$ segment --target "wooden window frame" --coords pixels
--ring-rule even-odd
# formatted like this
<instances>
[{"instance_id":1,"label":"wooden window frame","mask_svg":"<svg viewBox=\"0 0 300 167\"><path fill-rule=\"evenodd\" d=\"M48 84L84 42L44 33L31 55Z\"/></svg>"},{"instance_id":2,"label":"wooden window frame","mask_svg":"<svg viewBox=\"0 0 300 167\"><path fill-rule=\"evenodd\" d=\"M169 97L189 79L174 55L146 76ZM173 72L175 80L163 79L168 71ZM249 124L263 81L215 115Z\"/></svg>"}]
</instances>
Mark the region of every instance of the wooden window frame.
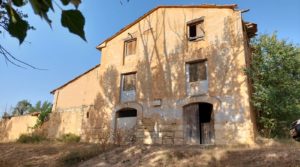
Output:
<instances>
[{"instance_id":1,"label":"wooden window frame","mask_svg":"<svg viewBox=\"0 0 300 167\"><path fill-rule=\"evenodd\" d=\"M207 59L201 59L203 60L199 60L187 62L185 63L188 64L188 68L185 70L188 70L188 76L189 74L188 78L189 76L188 81L189 83L196 82L207 81L208 79L208 68ZM191 80L191 76L190 65L193 64L197 64L199 63L204 63L205 67L205 79L201 79L201 78L202 77L198 76L199 77L198 80L192 81Z\"/></svg>"},{"instance_id":2,"label":"wooden window frame","mask_svg":"<svg viewBox=\"0 0 300 167\"><path fill-rule=\"evenodd\" d=\"M137 42L137 38L131 38L133 39L128 39L124 41L124 57L130 56L131 55L135 55L136 53ZM135 41L135 49L133 54L128 54L128 47L127 49L128 43Z\"/></svg>"},{"instance_id":3,"label":"wooden window frame","mask_svg":"<svg viewBox=\"0 0 300 167\"><path fill-rule=\"evenodd\" d=\"M137 83L136 85L137 82L137 79L136 74L138 73L134 72L129 72L131 73L125 73L121 74L121 92L132 91L134 90L135 92L136 90ZM125 78L126 75L134 75L135 77L135 89L131 90L124 90L124 86Z\"/></svg>"}]
</instances>

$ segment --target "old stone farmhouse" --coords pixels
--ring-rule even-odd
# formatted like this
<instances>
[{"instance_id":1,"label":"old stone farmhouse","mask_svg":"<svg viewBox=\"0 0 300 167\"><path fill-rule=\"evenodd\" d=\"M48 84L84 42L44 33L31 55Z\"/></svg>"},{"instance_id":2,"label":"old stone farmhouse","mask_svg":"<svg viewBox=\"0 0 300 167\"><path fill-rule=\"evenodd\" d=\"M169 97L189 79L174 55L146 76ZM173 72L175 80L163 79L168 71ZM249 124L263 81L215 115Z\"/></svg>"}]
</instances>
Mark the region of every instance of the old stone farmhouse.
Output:
<instances>
[{"instance_id":1,"label":"old stone farmhouse","mask_svg":"<svg viewBox=\"0 0 300 167\"><path fill-rule=\"evenodd\" d=\"M51 92L54 96L53 107L53 112L50 117L48 135L54 137L67 133L74 133L80 135L84 141L99 142L108 136L111 141L119 132L123 132L123 136L130 136L127 140L150 144L231 144L238 143L249 144L253 143L255 132L255 123L249 100L249 82L243 71L251 60L250 55L249 39L256 34L256 24L243 21L242 16L242 11L236 9L237 5L196 5L194 6L158 6L101 43L96 47L101 53L100 64Z\"/></svg>"}]
</instances>

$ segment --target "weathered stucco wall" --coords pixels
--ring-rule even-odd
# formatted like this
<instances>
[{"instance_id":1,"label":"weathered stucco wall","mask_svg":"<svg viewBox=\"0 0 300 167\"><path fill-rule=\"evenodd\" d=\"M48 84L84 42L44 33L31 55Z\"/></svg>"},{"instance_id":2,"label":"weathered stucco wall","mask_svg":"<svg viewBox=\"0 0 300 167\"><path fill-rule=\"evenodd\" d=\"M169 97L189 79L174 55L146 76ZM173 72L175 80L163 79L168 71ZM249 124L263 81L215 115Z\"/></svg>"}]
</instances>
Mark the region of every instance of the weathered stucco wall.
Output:
<instances>
[{"instance_id":1,"label":"weathered stucco wall","mask_svg":"<svg viewBox=\"0 0 300 167\"><path fill-rule=\"evenodd\" d=\"M53 111L58 111L64 109L72 108L76 107L80 107L84 105L90 105L95 103L94 101L98 93L99 87L99 77L98 73L100 66L100 65L95 67L90 71L89 71L85 74L79 77L69 84L60 89L55 91L54 98L55 96L54 102ZM75 83L77 84L72 84Z\"/></svg>"},{"instance_id":2,"label":"weathered stucco wall","mask_svg":"<svg viewBox=\"0 0 300 167\"><path fill-rule=\"evenodd\" d=\"M246 65L245 59L246 55L244 41L244 37L241 16L240 12L228 8L188 8L159 8L117 36L105 43L105 47L102 48L101 67L94 70L66 86L55 91L56 106L55 111L65 110L69 108L74 108L86 105L93 105L89 117L85 123L83 134L87 133L96 136L103 127L109 127L103 125L101 119L111 123L109 128L114 129L116 122L116 112L123 108L130 107L138 110L137 122L135 127L137 139L144 143L183 144L183 106L193 103L204 102L213 104L214 143L219 144L241 143L248 144L252 143L254 138L254 131L249 101L247 79L243 71ZM188 96L187 92L185 64L194 60L206 59L208 68L208 93L192 96ZM129 103L120 103L120 92L121 74L137 71L136 101ZM203 40L191 41L187 40L187 22L204 16L204 25L205 35ZM128 38L130 34L137 39L137 45L136 54L124 57L124 40ZM161 98L161 105L154 106L153 101Z\"/></svg>"},{"instance_id":3,"label":"weathered stucco wall","mask_svg":"<svg viewBox=\"0 0 300 167\"><path fill-rule=\"evenodd\" d=\"M48 137L54 139L54 138L58 138L64 134L70 133L75 134L81 136L82 134L82 120L84 116L84 108L73 108L75 109L70 109L66 110L63 112L54 112L50 114L49 119L46 123L46 124L47 125L42 128L46 128L47 134Z\"/></svg>"},{"instance_id":4,"label":"weathered stucco wall","mask_svg":"<svg viewBox=\"0 0 300 167\"><path fill-rule=\"evenodd\" d=\"M36 124L37 118L36 116L26 115L22 116L12 117L9 119L2 119L0 122L0 142L12 142L17 140L21 134L28 134L32 132L33 131L32 127Z\"/></svg>"}]
</instances>

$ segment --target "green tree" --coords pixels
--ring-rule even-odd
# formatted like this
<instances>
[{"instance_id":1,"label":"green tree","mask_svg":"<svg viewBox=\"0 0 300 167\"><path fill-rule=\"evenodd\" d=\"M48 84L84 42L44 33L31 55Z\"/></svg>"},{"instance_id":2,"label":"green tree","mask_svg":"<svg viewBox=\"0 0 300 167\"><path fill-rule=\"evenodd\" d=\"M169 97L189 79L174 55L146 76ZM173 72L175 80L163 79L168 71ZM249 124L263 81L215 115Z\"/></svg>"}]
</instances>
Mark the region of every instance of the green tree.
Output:
<instances>
[{"instance_id":1,"label":"green tree","mask_svg":"<svg viewBox=\"0 0 300 167\"><path fill-rule=\"evenodd\" d=\"M13 112L12 113L14 116L23 115L27 113L28 113L32 106L30 102L26 100L22 100L18 102L17 105L13 108Z\"/></svg>"},{"instance_id":2,"label":"green tree","mask_svg":"<svg viewBox=\"0 0 300 167\"><path fill-rule=\"evenodd\" d=\"M31 107L29 111L30 113L35 112L40 112L36 125L34 127L36 128L42 125L47 118L49 114L50 112L51 114L52 108L52 103L45 101L43 103L40 101L39 101L34 105L36 106Z\"/></svg>"},{"instance_id":3,"label":"green tree","mask_svg":"<svg viewBox=\"0 0 300 167\"><path fill-rule=\"evenodd\" d=\"M30 108L29 111L30 113L35 112L46 112L51 111L52 107L52 103L48 102L49 101L44 101L43 103L40 101L38 101L35 105Z\"/></svg>"},{"instance_id":4,"label":"green tree","mask_svg":"<svg viewBox=\"0 0 300 167\"><path fill-rule=\"evenodd\" d=\"M257 114L258 128L262 135L268 137L283 137L287 135L289 124L293 121L300 117L300 63L299 59L300 53L300 49L295 45L284 40L280 40L275 33L271 35L261 35L253 40L251 41L254 51L252 57L251 67L246 71L252 80L253 86L252 102Z\"/></svg>"}]
</instances>

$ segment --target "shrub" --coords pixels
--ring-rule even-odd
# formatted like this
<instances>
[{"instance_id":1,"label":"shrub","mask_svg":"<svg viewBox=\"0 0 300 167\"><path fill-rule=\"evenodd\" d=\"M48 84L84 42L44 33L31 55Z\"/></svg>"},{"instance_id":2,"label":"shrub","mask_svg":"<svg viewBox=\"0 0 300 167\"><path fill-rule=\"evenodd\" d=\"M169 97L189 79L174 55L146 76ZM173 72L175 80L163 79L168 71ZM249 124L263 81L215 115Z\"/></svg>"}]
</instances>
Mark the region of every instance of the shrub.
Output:
<instances>
[{"instance_id":1,"label":"shrub","mask_svg":"<svg viewBox=\"0 0 300 167\"><path fill-rule=\"evenodd\" d=\"M60 161L65 165L68 166L74 166L80 162L85 161L94 157L98 155L104 151L101 148L97 147L92 147L88 149L76 150L74 150L68 153L66 156L62 157Z\"/></svg>"},{"instance_id":2,"label":"shrub","mask_svg":"<svg viewBox=\"0 0 300 167\"><path fill-rule=\"evenodd\" d=\"M45 137L37 134L22 134L22 136L21 134L17 140L17 142L22 143L38 143L42 141L45 141L46 139Z\"/></svg>"},{"instance_id":3,"label":"shrub","mask_svg":"<svg viewBox=\"0 0 300 167\"><path fill-rule=\"evenodd\" d=\"M62 142L69 143L75 143L80 141L80 136L76 135L77 134L67 133L69 134L65 134L61 136L58 140Z\"/></svg>"}]
</instances>

